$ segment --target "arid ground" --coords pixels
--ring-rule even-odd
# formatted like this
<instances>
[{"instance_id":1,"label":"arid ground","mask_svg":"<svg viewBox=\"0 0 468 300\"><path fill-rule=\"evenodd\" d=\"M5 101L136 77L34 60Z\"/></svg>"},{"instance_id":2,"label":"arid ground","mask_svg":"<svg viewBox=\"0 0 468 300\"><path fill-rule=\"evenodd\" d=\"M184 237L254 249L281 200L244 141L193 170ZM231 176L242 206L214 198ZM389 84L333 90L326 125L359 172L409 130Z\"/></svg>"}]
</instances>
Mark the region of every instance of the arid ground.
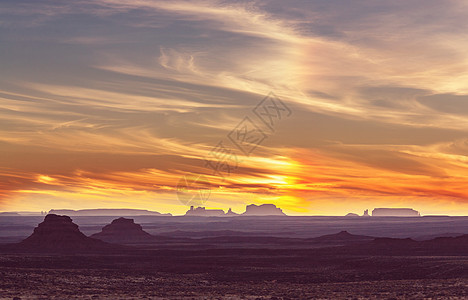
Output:
<instances>
[{"instance_id":1,"label":"arid ground","mask_svg":"<svg viewBox=\"0 0 468 300\"><path fill-rule=\"evenodd\" d=\"M307 251L248 251L218 250L214 251L156 251L142 255L75 256L5 255L1 256L0 293L2 299L12 299L18 297L25 299L197 299L384 299L468 299L468 257L446 257L330 256L317 257Z\"/></svg>"},{"instance_id":2,"label":"arid ground","mask_svg":"<svg viewBox=\"0 0 468 300\"><path fill-rule=\"evenodd\" d=\"M464 234L468 218L391 218L373 219L321 218L139 218L112 220L114 218L77 218L79 227L69 217L51 215L45 218L0 218L0 233L4 236L0 245L0 299L468 299L468 235ZM25 238L27 233L32 236L20 243L15 243Z\"/></svg>"}]
</instances>

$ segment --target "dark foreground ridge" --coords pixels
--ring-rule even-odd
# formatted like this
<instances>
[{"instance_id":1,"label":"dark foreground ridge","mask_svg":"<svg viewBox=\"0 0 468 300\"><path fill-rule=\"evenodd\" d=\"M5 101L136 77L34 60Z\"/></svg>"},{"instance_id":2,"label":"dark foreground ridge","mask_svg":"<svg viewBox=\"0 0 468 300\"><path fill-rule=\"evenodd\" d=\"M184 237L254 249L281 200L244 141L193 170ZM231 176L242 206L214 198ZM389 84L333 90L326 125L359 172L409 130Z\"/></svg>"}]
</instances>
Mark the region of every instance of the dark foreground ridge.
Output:
<instances>
[{"instance_id":1,"label":"dark foreground ridge","mask_svg":"<svg viewBox=\"0 0 468 300\"><path fill-rule=\"evenodd\" d=\"M334 234L326 235L315 238L310 239L308 240L319 241L333 241L337 240L344 241L342 240L349 241L367 241L372 240L375 238L374 237L359 235L354 235L350 233L347 231L341 231L340 233Z\"/></svg>"},{"instance_id":2,"label":"dark foreground ridge","mask_svg":"<svg viewBox=\"0 0 468 300\"><path fill-rule=\"evenodd\" d=\"M453 256L468 256L468 234L467 234L456 237L442 237L424 241L418 241L408 238L404 239L392 238L376 238L369 242L352 244L348 246L340 247L333 249L328 249L332 252L336 253L346 253L356 255L374 255L397 256L405 255L406 256L415 256L419 255L426 256L436 255Z\"/></svg>"}]
</instances>

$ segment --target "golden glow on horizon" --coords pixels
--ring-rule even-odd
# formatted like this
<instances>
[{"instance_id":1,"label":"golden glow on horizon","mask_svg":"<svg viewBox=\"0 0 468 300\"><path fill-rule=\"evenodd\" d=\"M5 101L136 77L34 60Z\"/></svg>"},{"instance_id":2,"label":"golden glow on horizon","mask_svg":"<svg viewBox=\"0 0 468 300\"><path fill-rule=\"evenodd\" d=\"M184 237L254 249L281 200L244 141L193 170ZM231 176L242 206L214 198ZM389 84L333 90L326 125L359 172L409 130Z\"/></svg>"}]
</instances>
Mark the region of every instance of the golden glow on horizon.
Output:
<instances>
[{"instance_id":1,"label":"golden glow on horizon","mask_svg":"<svg viewBox=\"0 0 468 300\"><path fill-rule=\"evenodd\" d=\"M468 17L466 7L455 1L426 7L432 18L420 17L420 7L405 3L363 5L356 10L356 4L315 4L311 1L285 5L274 2L174 1L103 0L92 7L80 1L72 1L67 8L32 3L23 13L32 19L25 23L16 8L6 8L4 13L15 30L6 30L0 41L10 47L1 57L4 75L0 81L0 210L47 210L53 208L139 208L182 214L187 208L178 201L176 192L179 179L186 174L204 174L213 186L207 206L242 212L246 204L272 202L291 214L318 214L341 215L381 206L415 208L423 213L468 214L468 134L468 60L465 21ZM225 136L247 115L256 121L269 137L249 155L242 154ZM282 119L274 129L268 128L252 114L252 109L272 90L293 112L290 118ZM220 140L237 152L240 166L225 178L215 175L207 168L204 160ZM98 26L100 30L74 30L74 24L63 24L69 15ZM49 26L59 26L63 31L52 32Z\"/></svg>"}]
</instances>

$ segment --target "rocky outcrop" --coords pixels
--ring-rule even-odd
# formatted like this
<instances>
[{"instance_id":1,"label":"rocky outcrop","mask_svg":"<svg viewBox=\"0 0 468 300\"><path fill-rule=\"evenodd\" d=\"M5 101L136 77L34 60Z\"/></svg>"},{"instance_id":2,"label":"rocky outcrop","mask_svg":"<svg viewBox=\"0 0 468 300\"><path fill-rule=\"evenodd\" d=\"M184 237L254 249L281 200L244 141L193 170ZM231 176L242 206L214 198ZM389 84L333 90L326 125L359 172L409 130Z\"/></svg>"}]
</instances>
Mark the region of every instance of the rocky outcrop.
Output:
<instances>
[{"instance_id":1,"label":"rocky outcrop","mask_svg":"<svg viewBox=\"0 0 468 300\"><path fill-rule=\"evenodd\" d=\"M227 211L226 216L237 216L240 214L233 212L231 208L229 208L228 213Z\"/></svg>"},{"instance_id":2,"label":"rocky outcrop","mask_svg":"<svg viewBox=\"0 0 468 300\"><path fill-rule=\"evenodd\" d=\"M145 215L158 216L172 216L168 213L166 214L162 214L158 212L138 209L94 209L72 210L55 210L53 209L49 211L49 214L65 214L69 216L141 216Z\"/></svg>"},{"instance_id":3,"label":"rocky outcrop","mask_svg":"<svg viewBox=\"0 0 468 300\"><path fill-rule=\"evenodd\" d=\"M200 207L194 208L192 205L189 210L186 212L185 216L202 216L206 217L221 216L225 216L225 214L223 210L219 209L207 209L204 207Z\"/></svg>"},{"instance_id":4,"label":"rocky outcrop","mask_svg":"<svg viewBox=\"0 0 468 300\"><path fill-rule=\"evenodd\" d=\"M357 217L360 215L353 213L349 213L344 216L348 217Z\"/></svg>"},{"instance_id":5,"label":"rocky outcrop","mask_svg":"<svg viewBox=\"0 0 468 300\"><path fill-rule=\"evenodd\" d=\"M16 212L0 212L0 216L20 216L20 214Z\"/></svg>"},{"instance_id":6,"label":"rocky outcrop","mask_svg":"<svg viewBox=\"0 0 468 300\"><path fill-rule=\"evenodd\" d=\"M260 205L250 204L252 205L247 205L246 210L243 214L243 215L248 216L286 216L286 214L279 208L278 208L273 204L264 204Z\"/></svg>"},{"instance_id":7,"label":"rocky outcrop","mask_svg":"<svg viewBox=\"0 0 468 300\"><path fill-rule=\"evenodd\" d=\"M33 234L15 246L18 250L28 252L52 253L59 252L71 252L75 253L104 251L110 249L114 249L111 245L95 239L87 237L81 232L76 224L72 222L71 218L67 216L61 216L53 214L50 214L45 217L43 222L38 225L34 230Z\"/></svg>"},{"instance_id":8,"label":"rocky outcrop","mask_svg":"<svg viewBox=\"0 0 468 300\"><path fill-rule=\"evenodd\" d=\"M409 208L375 208L372 212L372 217L379 216L387 216L406 217L416 217L420 216L419 212L413 209Z\"/></svg>"},{"instance_id":9,"label":"rocky outcrop","mask_svg":"<svg viewBox=\"0 0 468 300\"><path fill-rule=\"evenodd\" d=\"M273 204L266 204L258 205L252 204L246 206L246 211L241 214L234 213L230 207L227 213L220 209L207 209L204 207L199 207L195 208L192 205L189 210L186 212L185 216L195 216L214 217L233 216L237 216L241 215L246 216L287 216L280 208L278 208Z\"/></svg>"},{"instance_id":10,"label":"rocky outcrop","mask_svg":"<svg viewBox=\"0 0 468 300\"><path fill-rule=\"evenodd\" d=\"M111 224L107 225L103 227L101 232L91 235L92 238L98 239L110 243L125 244L140 243L151 242L155 237L151 235L143 230L141 225L134 222L134 219L129 219L121 217L112 221Z\"/></svg>"}]
</instances>

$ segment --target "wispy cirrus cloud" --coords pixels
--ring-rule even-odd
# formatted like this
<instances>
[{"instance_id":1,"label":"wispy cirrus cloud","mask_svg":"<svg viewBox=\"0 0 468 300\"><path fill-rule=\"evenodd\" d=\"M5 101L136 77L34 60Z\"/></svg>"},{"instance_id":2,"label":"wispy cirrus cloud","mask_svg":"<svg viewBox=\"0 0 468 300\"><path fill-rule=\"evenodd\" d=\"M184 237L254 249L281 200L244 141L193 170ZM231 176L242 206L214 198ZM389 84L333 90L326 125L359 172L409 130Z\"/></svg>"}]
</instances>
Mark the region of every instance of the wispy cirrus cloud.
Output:
<instances>
[{"instance_id":1,"label":"wispy cirrus cloud","mask_svg":"<svg viewBox=\"0 0 468 300\"><path fill-rule=\"evenodd\" d=\"M2 144L2 195L4 208L25 207L36 199L45 206L67 205L72 206L128 204L127 198L138 198L136 206L157 205L147 199L161 197L160 206L178 210L173 190L178 177L186 172L199 172L210 176L203 160L209 152L268 92L273 91L294 110L294 116L282 123L250 157L242 157L243 163L227 181L209 178L221 188L213 190L213 206L227 204L239 208L247 201L275 201L296 212L345 213L334 201L350 203L363 210L373 196L381 203L433 203L431 211L466 207L462 183L465 177L467 115L465 102L468 58L466 54L466 4L457 1L327 2L239 1L146 1L107 0L99 2L78 1L62 4L51 2L5 2L0 5L1 22L2 68L0 80L0 140ZM67 200L77 194L86 195L94 200L87 203L84 195L75 201ZM45 199L48 192L55 199L52 203Z\"/></svg>"}]
</instances>

